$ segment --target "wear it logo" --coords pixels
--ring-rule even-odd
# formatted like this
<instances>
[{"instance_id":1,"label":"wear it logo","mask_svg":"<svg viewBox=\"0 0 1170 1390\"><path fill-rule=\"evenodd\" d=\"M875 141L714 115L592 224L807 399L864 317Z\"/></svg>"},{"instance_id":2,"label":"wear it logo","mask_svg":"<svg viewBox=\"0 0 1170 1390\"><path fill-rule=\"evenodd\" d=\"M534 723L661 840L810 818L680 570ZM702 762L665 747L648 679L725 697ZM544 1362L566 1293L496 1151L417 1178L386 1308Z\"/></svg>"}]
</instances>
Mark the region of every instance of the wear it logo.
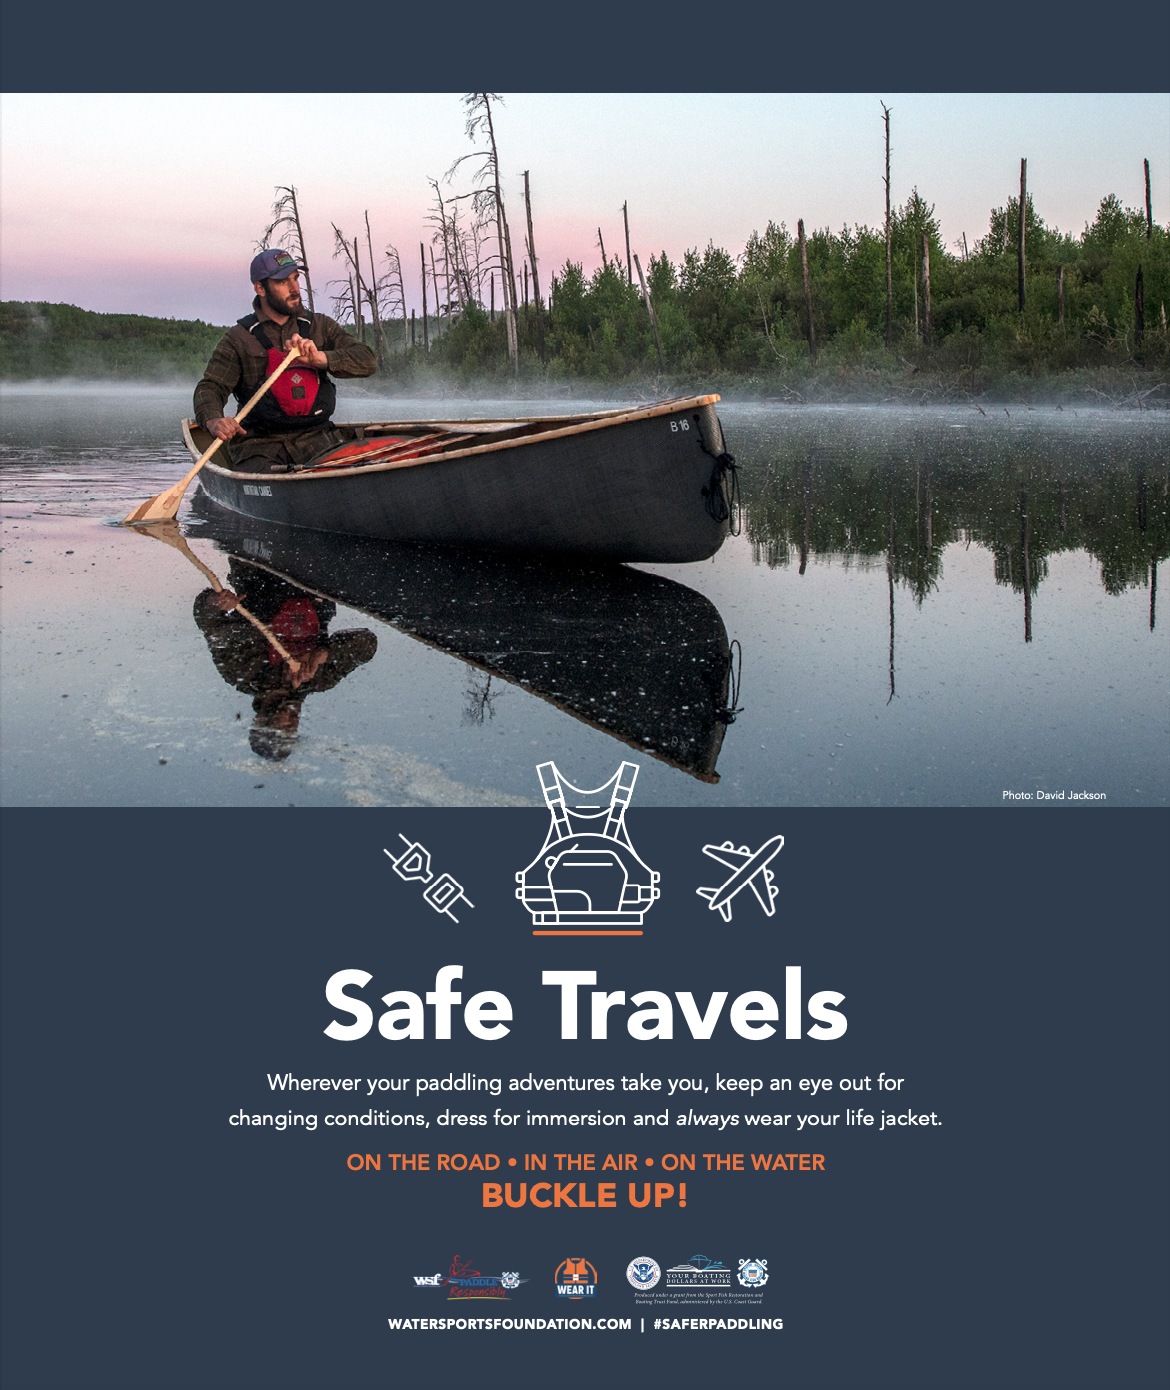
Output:
<instances>
[{"instance_id":1,"label":"wear it logo","mask_svg":"<svg viewBox=\"0 0 1170 1390\"><path fill-rule=\"evenodd\" d=\"M596 1296L597 1275L595 1268L586 1260L578 1258L570 1258L563 1261L557 1268L554 1278L557 1297L577 1299Z\"/></svg>"},{"instance_id":2,"label":"wear it logo","mask_svg":"<svg viewBox=\"0 0 1170 1390\"><path fill-rule=\"evenodd\" d=\"M626 1273L628 1281L635 1289L646 1290L654 1287L658 1282L661 1276L661 1271L659 1266L654 1260L647 1257L638 1257L628 1265Z\"/></svg>"},{"instance_id":3,"label":"wear it logo","mask_svg":"<svg viewBox=\"0 0 1170 1390\"><path fill-rule=\"evenodd\" d=\"M737 1277L740 1284L745 1287L753 1288L762 1288L768 1281L767 1260L740 1260Z\"/></svg>"},{"instance_id":4,"label":"wear it logo","mask_svg":"<svg viewBox=\"0 0 1170 1390\"><path fill-rule=\"evenodd\" d=\"M592 790L582 790L566 782L552 762L536 767L551 818L549 832L537 858L517 876L516 895L532 915L535 936L641 936L644 912L660 897L659 873L648 868L634 850L624 820L638 771L637 765L624 761L610 781Z\"/></svg>"}]
</instances>

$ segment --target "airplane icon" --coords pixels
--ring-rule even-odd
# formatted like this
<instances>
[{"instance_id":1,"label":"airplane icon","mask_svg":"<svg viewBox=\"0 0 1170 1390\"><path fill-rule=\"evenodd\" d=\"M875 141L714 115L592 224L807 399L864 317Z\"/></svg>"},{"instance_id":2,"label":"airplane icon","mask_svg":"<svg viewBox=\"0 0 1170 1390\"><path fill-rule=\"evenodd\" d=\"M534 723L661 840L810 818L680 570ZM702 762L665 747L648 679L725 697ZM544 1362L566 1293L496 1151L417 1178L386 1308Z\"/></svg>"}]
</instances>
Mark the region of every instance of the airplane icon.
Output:
<instances>
[{"instance_id":1,"label":"airplane icon","mask_svg":"<svg viewBox=\"0 0 1170 1390\"><path fill-rule=\"evenodd\" d=\"M767 916L775 915L775 898L779 895L779 889L773 885L773 875L767 866L784 845L784 837L777 834L753 852L746 845L736 849L730 840L720 845L705 845L702 852L735 871L719 888L700 887L695 891L708 902L709 908L720 912L725 922L731 922L731 900L744 886L749 886Z\"/></svg>"}]
</instances>

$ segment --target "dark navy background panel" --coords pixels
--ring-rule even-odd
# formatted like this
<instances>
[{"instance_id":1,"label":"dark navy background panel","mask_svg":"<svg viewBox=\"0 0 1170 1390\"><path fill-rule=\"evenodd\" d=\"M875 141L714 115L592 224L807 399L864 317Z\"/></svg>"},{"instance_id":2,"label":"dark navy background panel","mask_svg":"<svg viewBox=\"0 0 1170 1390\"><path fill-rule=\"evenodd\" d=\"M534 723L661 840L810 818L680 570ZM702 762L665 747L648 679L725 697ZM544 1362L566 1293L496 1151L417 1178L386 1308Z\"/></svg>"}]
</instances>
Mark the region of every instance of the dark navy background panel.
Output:
<instances>
[{"instance_id":1,"label":"dark navy background panel","mask_svg":"<svg viewBox=\"0 0 1170 1390\"><path fill-rule=\"evenodd\" d=\"M834 1390L1154 1390L1167 1382L1167 816L1156 812L639 811L636 796L626 820L638 854L664 877L640 939L535 939L513 879L541 850L546 811L10 812L3 817L5 1390L316 1390L361 1382L507 1388L726 1380ZM342 968L368 971L371 1006L392 990L432 991L439 966L462 965L461 995L498 989L514 1006L510 1035L494 1043L469 1037L457 1007L451 1040L408 1041L329 1039L325 980ZM350 1153L497 1154L500 1180L524 1181L523 1154L636 1153L637 1174L547 1172L549 1180L617 1181L617 1209L484 1209L479 1172L350 1172ZM783 1331L653 1331L660 1307L638 1307L624 1269L641 1255L667 1269L693 1258L769 1261L759 1305L722 1313L783 1319ZM635 1042L615 1006L608 1040L591 1040L584 996L579 1040L560 1039L560 993L539 981L549 968L595 970L605 992L730 992L711 1039L692 1039L676 1006L674 1040ZM268 1074L301 1077L702 1077L708 1094L608 1093L291 1094L270 1089ZM466 1310L414 1278L448 1271L455 1256L486 1275L514 1271L527 1283L475 1315L632 1317L630 1332L391 1332L388 1317L449 1317ZM849 1029L838 1041L741 1039L729 1026L730 1000L752 989L784 999L786 966L801 966L803 993L837 991ZM700 851L706 842L756 845L783 833L774 919L743 891L726 926L695 891L728 875ZM456 925L395 874L382 848L401 849L400 831L466 889ZM365 1113L424 1113L431 1128L249 1129L228 1122L244 1113ZM841 1115L823 1128L679 1127L684 1111ZM823 1153L824 1171L708 1172L702 1154ZM494 1111L625 1113L627 1127L499 1128ZM586 1258L598 1271L597 1297L569 1308L554 1292L558 1264ZM627 1183L686 1179L688 1204L630 1208ZM843 1112L935 1113L937 1127L844 1128ZM714 1076L794 1080L789 1093L715 1093ZM902 1078L896 1098L841 1092L840 1080ZM487 1115L485 1127L438 1127L442 1110ZM663 1155L694 1153L695 1172L664 1173ZM814 1097L796 1089L800 1077L835 1081ZM668 1126L633 1126L633 1116L667 1113Z\"/></svg>"},{"instance_id":2,"label":"dark navy background panel","mask_svg":"<svg viewBox=\"0 0 1170 1390\"><path fill-rule=\"evenodd\" d=\"M0 82L6 91L269 91L283 98L291 91L465 90L530 91L1150 91L1164 88L1170 14L1162 0L1131 0L1123 22L1103 23L1099 8L1071 0L1057 11L1040 0L994 0L976 10L937 8L912 20L860 0L838 0L831 10L738 2L714 7L691 0L640 0L607 9L507 3L486 20L481 6L447 4L440 25L428 6L352 4L334 18L317 6L288 0L275 11L259 11L210 0L195 11L116 1L104 6L38 6L3 0ZM718 197L718 169L696 170L697 187Z\"/></svg>"}]
</instances>

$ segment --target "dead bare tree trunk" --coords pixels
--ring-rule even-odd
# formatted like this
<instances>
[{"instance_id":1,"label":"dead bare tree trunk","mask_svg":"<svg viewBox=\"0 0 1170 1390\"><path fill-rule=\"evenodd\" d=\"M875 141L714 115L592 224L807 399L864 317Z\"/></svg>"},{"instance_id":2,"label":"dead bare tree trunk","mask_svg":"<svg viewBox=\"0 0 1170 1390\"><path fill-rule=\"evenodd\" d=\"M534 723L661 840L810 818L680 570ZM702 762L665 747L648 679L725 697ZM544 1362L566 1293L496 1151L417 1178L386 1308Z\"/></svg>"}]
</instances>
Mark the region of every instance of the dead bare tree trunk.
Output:
<instances>
[{"instance_id":1,"label":"dead bare tree trunk","mask_svg":"<svg viewBox=\"0 0 1170 1390\"><path fill-rule=\"evenodd\" d=\"M893 310L892 277L891 210L890 203L890 109L881 102L884 114L885 140L885 227L886 271L886 346L888 351L892 346Z\"/></svg>"},{"instance_id":2,"label":"dead bare tree trunk","mask_svg":"<svg viewBox=\"0 0 1170 1390\"><path fill-rule=\"evenodd\" d=\"M811 360L815 363L817 355L815 328L813 320L813 310L804 226L803 219L798 219L798 239L800 251L804 292L808 322L808 336Z\"/></svg>"},{"instance_id":3,"label":"dead bare tree trunk","mask_svg":"<svg viewBox=\"0 0 1170 1390\"><path fill-rule=\"evenodd\" d=\"M627 255L628 282L632 287L633 271L632 264L630 258L630 244L628 218L628 206L627 201L623 201L623 214Z\"/></svg>"},{"instance_id":4,"label":"dead bare tree trunk","mask_svg":"<svg viewBox=\"0 0 1170 1390\"><path fill-rule=\"evenodd\" d=\"M433 245L429 251L431 267L432 283L435 297L436 317L436 338L440 338L442 331L442 311L444 306L441 302L433 249ZM448 302L446 306L448 316L450 307Z\"/></svg>"},{"instance_id":5,"label":"dead bare tree trunk","mask_svg":"<svg viewBox=\"0 0 1170 1390\"><path fill-rule=\"evenodd\" d=\"M519 367L519 356L517 302L517 287L510 236L510 228L505 214L504 221L504 241L507 260L506 264L512 333L516 343L516 351L514 361L514 370L518 375Z\"/></svg>"},{"instance_id":6,"label":"dead bare tree trunk","mask_svg":"<svg viewBox=\"0 0 1170 1390\"><path fill-rule=\"evenodd\" d=\"M537 256L535 252L529 178L529 171L524 170L525 201L527 228L527 245L528 257L532 272L533 294L535 303L537 327L537 352L543 362L545 354L544 329L544 314L540 291Z\"/></svg>"},{"instance_id":7,"label":"dead bare tree trunk","mask_svg":"<svg viewBox=\"0 0 1170 1390\"><path fill-rule=\"evenodd\" d=\"M371 280L367 291L367 295L374 327L375 347L379 372L384 370L388 349L378 307L378 278L372 248L372 238L367 209L364 216L367 233L368 252L371 268Z\"/></svg>"},{"instance_id":8,"label":"dead bare tree trunk","mask_svg":"<svg viewBox=\"0 0 1170 1390\"><path fill-rule=\"evenodd\" d=\"M1020 172L1020 189L1018 235L1018 302L1019 312L1023 314L1025 307L1025 239L1026 217L1026 159L1022 158Z\"/></svg>"},{"instance_id":9,"label":"dead bare tree trunk","mask_svg":"<svg viewBox=\"0 0 1170 1390\"><path fill-rule=\"evenodd\" d=\"M353 253L352 257L355 275L355 290L358 302L358 322L359 330L357 335L360 341L364 343L364 318L361 313L361 300L363 288L358 251L359 239L355 236L353 246Z\"/></svg>"},{"instance_id":10,"label":"dead bare tree trunk","mask_svg":"<svg viewBox=\"0 0 1170 1390\"><path fill-rule=\"evenodd\" d=\"M310 272L305 247L305 242L301 224L296 187L289 187L288 191L291 199L293 217L300 251L300 259L303 266L310 314L314 313L314 303ZM1148 159L1147 162L1147 206L1149 201L1148 196Z\"/></svg>"},{"instance_id":11,"label":"dead bare tree trunk","mask_svg":"<svg viewBox=\"0 0 1170 1390\"><path fill-rule=\"evenodd\" d=\"M639 258L635 252L633 259L638 273L644 302L648 312L653 331L660 363L660 370L665 371L664 355L656 319Z\"/></svg>"},{"instance_id":12,"label":"dead bare tree trunk","mask_svg":"<svg viewBox=\"0 0 1170 1390\"><path fill-rule=\"evenodd\" d=\"M534 301L538 310L541 306L541 296L540 292L537 256L535 252L529 178L529 170L524 170L525 202L527 226L527 251L532 273Z\"/></svg>"},{"instance_id":13,"label":"dead bare tree trunk","mask_svg":"<svg viewBox=\"0 0 1170 1390\"><path fill-rule=\"evenodd\" d=\"M423 334L424 354L429 354L429 339L427 293L426 257L423 243L420 242L420 254L422 274L423 320Z\"/></svg>"},{"instance_id":14,"label":"dead bare tree trunk","mask_svg":"<svg viewBox=\"0 0 1170 1390\"><path fill-rule=\"evenodd\" d=\"M1144 163L1145 185L1145 199L1147 222L1147 239L1152 239L1152 208L1149 158L1145 158Z\"/></svg>"},{"instance_id":15,"label":"dead bare tree trunk","mask_svg":"<svg viewBox=\"0 0 1170 1390\"><path fill-rule=\"evenodd\" d=\"M598 240L601 252L603 264L603 268L608 269L608 264L602 235L600 227L598 227Z\"/></svg>"},{"instance_id":16,"label":"dead bare tree trunk","mask_svg":"<svg viewBox=\"0 0 1170 1390\"><path fill-rule=\"evenodd\" d=\"M500 100L491 92L468 93L463 100L468 113L465 129L468 138L474 140L482 133L487 135L489 150L464 157L484 160L478 176L485 182L490 181L492 202L496 227L499 265L504 292L504 309L507 325L508 347L514 373L519 372L518 326L516 320L516 285L511 255L510 238L500 183L499 161L491 106L492 100ZM449 171L449 177L462 160Z\"/></svg>"},{"instance_id":17,"label":"dead bare tree trunk","mask_svg":"<svg viewBox=\"0 0 1170 1390\"><path fill-rule=\"evenodd\" d=\"M297 189L293 186L278 186L275 191L277 196L272 208L273 220L266 229L261 240L260 249L268 249L274 235L279 227L286 226L295 238L295 244L290 248L303 268L310 315L314 312L314 298L297 197Z\"/></svg>"},{"instance_id":18,"label":"dead bare tree trunk","mask_svg":"<svg viewBox=\"0 0 1170 1390\"><path fill-rule=\"evenodd\" d=\"M407 327L407 304L403 277L401 257L395 246L391 245L387 248L386 255L389 266L389 275L391 286L396 275L398 286L398 293L403 319L404 343L404 354L409 346L413 346L413 331Z\"/></svg>"},{"instance_id":19,"label":"dead bare tree trunk","mask_svg":"<svg viewBox=\"0 0 1170 1390\"><path fill-rule=\"evenodd\" d=\"M922 268L924 320L923 319L925 345L931 346L931 308L930 285L929 240L928 234L924 231L922 253L923 257Z\"/></svg>"}]
</instances>

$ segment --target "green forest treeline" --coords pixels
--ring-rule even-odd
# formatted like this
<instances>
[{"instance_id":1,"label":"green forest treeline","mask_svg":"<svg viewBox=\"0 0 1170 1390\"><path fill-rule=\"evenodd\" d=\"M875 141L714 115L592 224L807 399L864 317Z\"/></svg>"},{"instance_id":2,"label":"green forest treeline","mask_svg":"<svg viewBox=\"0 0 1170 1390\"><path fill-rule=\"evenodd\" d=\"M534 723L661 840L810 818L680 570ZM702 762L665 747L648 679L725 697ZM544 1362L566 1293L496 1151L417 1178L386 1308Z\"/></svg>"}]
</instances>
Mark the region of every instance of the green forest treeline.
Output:
<instances>
[{"instance_id":1,"label":"green forest treeline","mask_svg":"<svg viewBox=\"0 0 1170 1390\"><path fill-rule=\"evenodd\" d=\"M589 277L571 260L552 281L551 310L528 303L520 308L520 384L528 389L551 383L737 390L807 400L913 393L942 398L952 393L1026 395L1060 375L1084 390L1102 375L1161 405L1159 386L1170 364L1165 305L1170 298L1170 235L1110 194L1079 237L1048 228L1026 200L1026 305L1019 311L1017 276L1018 199L992 212L988 234L958 254L943 247L934 210L916 192L892 216L893 323L891 344L886 346L886 258L884 229L815 230L806 239L817 358L812 359L799 246L784 223L752 234L739 258L716 246L688 251L678 265L661 253L645 266L665 363L661 368L648 311L623 262L611 259ZM172 378L198 376L221 330L210 325L127 315L100 315L63 305L6 303L0 307L0 376L10 380L63 375ZM425 386L432 376L505 385L511 378L503 317L472 306L456 319L429 320L430 353L423 352L421 321L412 333L400 320L385 324L384 373L400 388ZM930 339L928 344L922 246L929 245ZM1063 283L1064 319L1058 312L1058 271ZM1140 270L1145 329L1138 321Z\"/></svg>"}]
</instances>

